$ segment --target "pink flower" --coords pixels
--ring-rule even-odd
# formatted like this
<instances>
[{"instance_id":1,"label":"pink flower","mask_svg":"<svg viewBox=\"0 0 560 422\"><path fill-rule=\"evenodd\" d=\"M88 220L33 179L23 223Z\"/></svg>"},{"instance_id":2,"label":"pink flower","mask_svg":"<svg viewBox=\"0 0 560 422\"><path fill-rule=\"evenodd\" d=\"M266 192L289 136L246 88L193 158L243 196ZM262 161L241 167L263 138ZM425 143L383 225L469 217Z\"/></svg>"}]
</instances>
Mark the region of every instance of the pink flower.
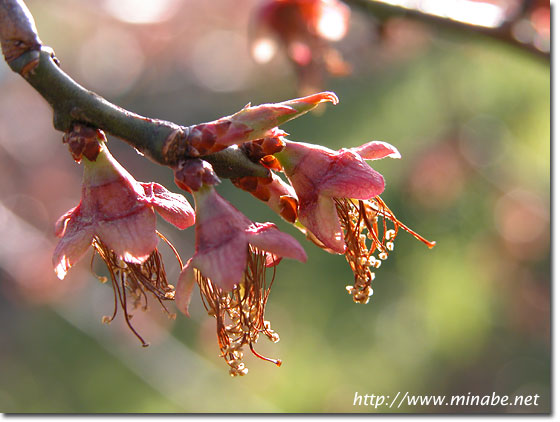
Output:
<instances>
[{"instance_id":1,"label":"pink flower","mask_svg":"<svg viewBox=\"0 0 560 422\"><path fill-rule=\"evenodd\" d=\"M222 355L230 367L231 376L247 374L247 369L242 361L244 345L249 345L250 349L257 357L273 362L279 366L281 361L263 357L255 351L253 345L257 342L259 335L263 334L273 341L278 341L279 337L270 327L270 323L264 320L265 307L275 272L273 271L272 280L267 279L266 268L276 266L282 257L292 258L304 262L307 258L305 252L298 242L290 236L281 232L271 223L254 223L246 217L220 196L216 192L212 186L205 185L193 193L196 204L196 242L195 253L181 272L177 286L175 300L179 309L187 315L190 299L194 286L198 283L207 312L216 318L218 342Z\"/></svg>"},{"instance_id":2,"label":"pink flower","mask_svg":"<svg viewBox=\"0 0 560 422\"><path fill-rule=\"evenodd\" d=\"M399 228L408 232L431 248L436 244L425 239L400 222L379 196L383 192L385 185L383 177L369 166L364 160L374 160L387 157L400 158L399 152L391 145L383 142L373 141L356 148L334 151L324 147L286 141L286 147L276 155L296 192L299 201L298 218L304 232L321 247L332 253L344 254L354 274L354 286L346 286L356 303L367 303L373 292L371 284L375 276L371 268L378 268L394 248L394 242Z\"/></svg>"},{"instance_id":3,"label":"pink flower","mask_svg":"<svg viewBox=\"0 0 560 422\"><path fill-rule=\"evenodd\" d=\"M122 260L129 263L138 264L144 263L156 248L158 241L155 212L156 209L163 218L180 229L184 229L194 224L194 212L190 204L182 195L171 193L158 183L139 183L112 157L103 142L101 149L95 160L91 161L84 157L84 171L81 200L78 206L70 210L59 219L55 228L56 235L61 238L54 251L53 260L55 271L60 279L64 278L68 271L87 251L95 239Z\"/></svg>"},{"instance_id":4,"label":"pink flower","mask_svg":"<svg viewBox=\"0 0 560 422\"><path fill-rule=\"evenodd\" d=\"M387 157L400 158L398 150L386 142L373 141L356 148L334 151L322 146L287 141L284 150L276 155L297 194L299 201L298 219L305 228L328 249L337 253L344 253L346 249L343 232L336 210L334 198L348 198L365 200L374 198L384 191L384 180L381 174L372 169L364 160L374 160Z\"/></svg>"},{"instance_id":5,"label":"pink flower","mask_svg":"<svg viewBox=\"0 0 560 422\"><path fill-rule=\"evenodd\" d=\"M262 251L275 257L272 261L276 262L278 257L290 258L305 262L307 257L305 252L299 243L291 236L282 232L272 223L256 223L251 221L217 193L213 187L204 187L198 191L194 192L197 216L196 221L196 243L195 254L182 271L178 285L178 290L194 268L220 288L227 291L231 290L242 281L247 264L250 249ZM176 300L180 309L187 313L188 300L178 294Z\"/></svg>"}]
</instances>

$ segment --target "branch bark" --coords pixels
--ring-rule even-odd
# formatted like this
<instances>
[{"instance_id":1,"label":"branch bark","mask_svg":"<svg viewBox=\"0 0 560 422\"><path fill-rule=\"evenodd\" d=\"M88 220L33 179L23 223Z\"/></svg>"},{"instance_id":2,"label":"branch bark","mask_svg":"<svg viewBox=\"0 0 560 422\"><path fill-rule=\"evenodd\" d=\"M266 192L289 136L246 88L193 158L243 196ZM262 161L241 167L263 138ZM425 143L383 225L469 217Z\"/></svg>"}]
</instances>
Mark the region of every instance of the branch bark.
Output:
<instances>
[{"instance_id":1,"label":"branch bark","mask_svg":"<svg viewBox=\"0 0 560 422\"><path fill-rule=\"evenodd\" d=\"M51 48L43 46L39 38L33 18L23 1L19 0L0 0L0 42L5 59L12 70L22 76L53 108L53 124L56 129L65 132L71 131L74 122L83 123L100 129L123 140L154 161L163 165L174 167L180 159L190 157L170 156L166 155L164 146L179 139L185 139L191 128L166 121L144 117L115 105L93 92L86 89L77 83L60 68ZM202 157L213 165L214 169L219 176L225 178L234 178L248 176L264 177L268 175L268 169L252 161L236 145L218 152Z\"/></svg>"}]
</instances>

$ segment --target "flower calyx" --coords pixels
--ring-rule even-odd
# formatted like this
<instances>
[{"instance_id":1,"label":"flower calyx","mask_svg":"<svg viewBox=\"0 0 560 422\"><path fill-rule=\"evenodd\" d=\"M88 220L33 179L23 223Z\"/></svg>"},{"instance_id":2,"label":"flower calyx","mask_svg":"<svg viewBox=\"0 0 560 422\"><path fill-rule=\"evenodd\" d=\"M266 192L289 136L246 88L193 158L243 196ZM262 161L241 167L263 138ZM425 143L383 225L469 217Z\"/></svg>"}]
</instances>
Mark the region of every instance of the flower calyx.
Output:
<instances>
[{"instance_id":1,"label":"flower calyx","mask_svg":"<svg viewBox=\"0 0 560 422\"><path fill-rule=\"evenodd\" d=\"M199 190L204 186L213 186L219 184L220 180L214 171L211 164L204 160L196 158L181 161L174 170L174 179L178 187L191 193Z\"/></svg>"},{"instance_id":2,"label":"flower calyx","mask_svg":"<svg viewBox=\"0 0 560 422\"><path fill-rule=\"evenodd\" d=\"M73 124L72 130L64 134L63 139L63 143L68 145L68 148L73 158L77 163L81 163L82 157L86 157L90 161L95 161L101 149L101 144L106 142L107 140L103 131L80 124Z\"/></svg>"}]
</instances>

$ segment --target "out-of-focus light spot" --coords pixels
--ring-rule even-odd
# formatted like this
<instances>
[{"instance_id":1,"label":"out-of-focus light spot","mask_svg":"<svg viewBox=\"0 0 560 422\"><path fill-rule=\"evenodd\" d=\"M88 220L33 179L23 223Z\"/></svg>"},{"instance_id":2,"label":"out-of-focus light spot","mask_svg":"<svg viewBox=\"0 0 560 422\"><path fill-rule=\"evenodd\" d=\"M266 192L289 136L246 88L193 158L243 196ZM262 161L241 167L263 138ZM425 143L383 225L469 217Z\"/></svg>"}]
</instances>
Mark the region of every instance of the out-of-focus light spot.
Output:
<instances>
[{"instance_id":1,"label":"out-of-focus light spot","mask_svg":"<svg viewBox=\"0 0 560 422\"><path fill-rule=\"evenodd\" d=\"M529 245L534 242L540 240L544 241L544 234L548 232L549 224L549 219L548 210L542 199L533 193L521 190L514 190L501 197L496 204L494 214L497 228L501 236L507 241L512 243Z\"/></svg>"},{"instance_id":2,"label":"out-of-focus light spot","mask_svg":"<svg viewBox=\"0 0 560 422\"><path fill-rule=\"evenodd\" d=\"M472 25L488 27L498 27L503 23L506 17L505 12L501 7L493 4L483 2L467 0L385 0L380 2L399 6L408 9L416 9L428 14L450 19Z\"/></svg>"},{"instance_id":3,"label":"out-of-focus light spot","mask_svg":"<svg viewBox=\"0 0 560 422\"><path fill-rule=\"evenodd\" d=\"M249 65L250 61L246 49L246 39L234 32L230 31L223 31L219 30L210 32L201 37L195 46L190 57L190 65L193 72L198 81L205 87L211 90L219 92L229 92L241 89L245 86L249 75Z\"/></svg>"},{"instance_id":4,"label":"out-of-focus light spot","mask_svg":"<svg viewBox=\"0 0 560 422\"><path fill-rule=\"evenodd\" d=\"M277 45L275 41L269 38L261 38L253 43L252 50L252 55L256 62L261 64L268 63L274 56L277 50Z\"/></svg>"},{"instance_id":5,"label":"out-of-focus light spot","mask_svg":"<svg viewBox=\"0 0 560 422\"><path fill-rule=\"evenodd\" d=\"M519 42L528 44L532 42L535 35L535 31L531 22L527 19L521 19L515 23L512 28L512 34Z\"/></svg>"},{"instance_id":6,"label":"out-of-focus light spot","mask_svg":"<svg viewBox=\"0 0 560 422\"><path fill-rule=\"evenodd\" d=\"M452 147L446 145L442 145L437 148L426 153L414 163L409 179L408 185L411 193L414 199L428 209L440 210L451 205L460 197L465 187L466 181L466 174L459 155Z\"/></svg>"},{"instance_id":7,"label":"out-of-focus light spot","mask_svg":"<svg viewBox=\"0 0 560 422\"><path fill-rule=\"evenodd\" d=\"M302 66L306 66L312 62L313 54L310 48L307 44L300 42L294 42L290 44L289 49L290 57L297 63Z\"/></svg>"},{"instance_id":8,"label":"out-of-focus light spot","mask_svg":"<svg viewBox=\"0 0 560 422\"><path fill-rule=\"evenodd\" d=\"M533 40L533 45L538 49L544 52L550 52L550 8L541 7L534 10L531 14L531 23L533 28L535 32Z\"/></svg>"},{"instance_id":9,"label":"out-of-focus light spot","mask_svg":"<svg viewBox=\"0 0 560 422\"><path fill-rule=\"evenodd\" d=\"M134 84L144 69L145 57L137 40L127 31L115 28L102 28L83 44L80 51L79 62L81 74L85 81L93 90L113 95L119 95L129 90Z\"/></svg>"},{"instance_id":10,"label":"out-of-focus light spot","mask_svg":"<svg viewBox=\"0 0 560 422\"><path fill-rule=\"evenodd\" d=\"M167 20L172 17L179 5L177 0L105 0L104 5L105 10L117 19L125 22L137 24L155 23Z\"/></svg>"},{"instance_id":11,"label":"out-of-focus light spot","mask_svg":"<svg viewBox=\"0 0 560 422\"><path fill-rule=\"evenodd\" d=\"M321 9L320 17L319 17L316 28L318 33L324 38L331 41L339 41L346 35L348 27L349 12L345 5L343 5L336 3L323 3Z\"/></svg>"}]
</instances>

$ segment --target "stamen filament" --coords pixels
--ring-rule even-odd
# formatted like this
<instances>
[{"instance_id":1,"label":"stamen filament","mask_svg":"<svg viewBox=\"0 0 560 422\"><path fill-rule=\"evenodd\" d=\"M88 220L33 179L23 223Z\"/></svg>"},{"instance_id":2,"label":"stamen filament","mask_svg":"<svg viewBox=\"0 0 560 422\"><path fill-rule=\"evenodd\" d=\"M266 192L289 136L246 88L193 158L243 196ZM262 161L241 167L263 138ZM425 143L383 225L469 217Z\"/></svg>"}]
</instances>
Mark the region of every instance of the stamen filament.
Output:
<instances>
[{"instance_id":1,"label":"stamen filament","mask_svg":"<svg viewBox=\"0 0 560 422\"><path fill-rule=\"evenodd\" d=\"M275 267L271 279L268 284L266 271L267 253L256 248L249 246L247 264L243 280L230 292L222 290L197 270L195 274L204 306L208 313L216 318L218 346L224 359L230 367L231 376L245 375L248 371L243 362L243 347L247 344L253 354L261 359L280 366L281 361L260 355L254 348L260 334L265 334L271 341L275 342L279 340L278 336L270 327L269 322L264 320L265 308L275 274Z\"/></svg>"},{"instance_id":2,"label":"stamen filament","mask_svg":"<svg viewBox=\"0 0 560 422\"><path fill-rule=\"evenodd\" d=\"M367 304L373 292L371 284L376 275L370 268L379 268L383 260L387 259L389 252L394 250L394 241L400 228L407 232L431 248L435 246L435 242L428 241L399 221L379 196L377 196L369 200L353 200L345 198L334 198L335 205L340 222L345 234L346 251L345 256L354 274L354 285L346 288L348 293L352 295L355 302ZM389 229L387 221L393 223L393 228ZM369 248L366 242L367 237L371 242ZM382 227L382 233L380 233L380 223ZM379 218L383 219L381 224Z\"/></svg>"},{"instance_id":3,"label":"stamen filament","mask_svg":"<svg viewBox=\"0 0 560 422\"><path fill-rule=\"evenodd\" d=\"M125 322L134 335L141 341L143 348L149 345L135 329L132 324L127 295L132 296L134 308L141 307L144 311L148 309L148 298L146 292L150 292L159 303L170 318L174 318L175 314L170 313L163 301L174 300L175 287L167 283L163 260L157 248L152 252L146 261L141 264L134 264L123 261L97 237L92 242L94 250L105 263L109 272L114 298L114 308L112 316L103 318L103 322L108 323L112 322L118 313L118 303L124 313ZM175 249L163 236L162 238L178 256ZM182 264L179 257L178 262Z\"/></svg>"}]
</instances>

